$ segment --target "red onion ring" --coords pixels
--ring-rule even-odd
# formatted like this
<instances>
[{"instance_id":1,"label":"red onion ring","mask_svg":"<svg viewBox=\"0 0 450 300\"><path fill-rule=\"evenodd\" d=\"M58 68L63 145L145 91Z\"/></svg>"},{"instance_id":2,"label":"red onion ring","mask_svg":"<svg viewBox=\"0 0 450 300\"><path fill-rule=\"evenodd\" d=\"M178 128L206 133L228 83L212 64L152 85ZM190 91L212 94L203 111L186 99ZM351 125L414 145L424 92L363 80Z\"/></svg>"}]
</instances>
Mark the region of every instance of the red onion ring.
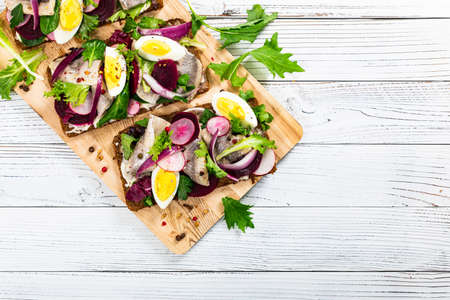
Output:
<instances>
[{"instance_id":1,"label":"red onion ring","mask_svg":"<svg viewBox=\"0 0 450 300\"><path fill-rule=\"evenodd\" d=\"M145 83L149 84L153 91L157 94L168 99L174 99L176 96L184 98L192 94L192 91L185 93L181 94L170 91L165 88L154 78L150 75L146 73L144 74L143 75L143 79L147 82Z\"/></svg>"},{"instance_id":2,"label":"red onion ring","mask_svg":"<svg viewBox=\"0 0 450 300\"><path fill-rule=\"evenodd\" d=\"M247 168L254 160L257 156L258 151L257 150L253 150L248 153L240 160L234 163L228 164L219 164L219 165L222 169L231 170L239 170Z\"/></svg>"},{"instance_id":3,"label":"red onion ring","mask_svg":"<svg viewBox=\"0 0 450 300\"><path fill-rule=\"evenodd\" d=\"M38 0L31 0L31 4L33 11L33 21L34 19L33 29L36 30L39 26L39 20L40 22L39 13L39 5Z\"/></svg>"},{"instance_id":4,"label":"red onion ring","mask_svg":"<svg viewBox=\"0 0 450 300\"><path fill-rule=\"evenodd\" d=\"M138 26L138 30L141 35L152 35L163 36L177 41L188 34L192 26L192 22L189 22L173 26L156 29L149 29L139 28Z\"/></svg>"},{"instance_id":5,"label":"red onion ring","mask_svg":"<svg viewBox=\"0 0 450 300\"><path fill-rule=\"evenodd\" d=\"M164 149L159 155L157 161L155 161L150 157L141 165L137 171L136 175L138 176L144 172L144 171L153 166L160 160L161 160L177 152L181 151L181 147L175 146L174 144L171 149L169 148Z\"/></svg>"},{"instance_id":6,"label":"red onion ring","mask_svg":"<svg viewBox=\"0 0 450 300\"><path fill-rule=\"evenodd\" d=\"M59 63L54 72L52 75L51 82L53 83L59 76L62 71L74 60L85 50L82 48L76 48Z\"/></svg>"}]
</instances>

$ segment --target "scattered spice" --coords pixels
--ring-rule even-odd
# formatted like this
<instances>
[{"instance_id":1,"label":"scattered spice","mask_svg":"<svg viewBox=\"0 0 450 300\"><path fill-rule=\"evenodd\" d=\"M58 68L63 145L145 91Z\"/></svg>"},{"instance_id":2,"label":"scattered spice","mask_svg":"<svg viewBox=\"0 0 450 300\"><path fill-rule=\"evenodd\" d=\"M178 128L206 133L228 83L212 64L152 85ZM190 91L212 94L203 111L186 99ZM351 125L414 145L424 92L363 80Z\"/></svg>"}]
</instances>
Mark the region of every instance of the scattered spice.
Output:
<instances>
[{"instance_id":1,"label":"scattered spice","mask_svg":"<svg viewBox=\"0 0 450 300\"><path fill-rule=\"evenodd\" d=\"M211 60L214 61L215 60L214 57L211 57Z\"/></svg>"},{"instance_id":2,"label":"scattered spice","mask_svg":"<svg viewBox=\"0 0 450 300\"><path fill-rule=\"evenodd\" d=\"M166 221L163 221L161 225L164 226L166 226L167 225Z\"/></svg>"},{"instance_id":3,"label":"scattered spice","mask_svg":"<svg viewBox=\"0 0 450 300\"><path fill-rule=\"evenodd\" d=\"M178 214L177 212L176 218L179 219L182 215L182 214L180 211Z\"/></svg>"},{"instance_id":4,"label":"scattered spice","mask_svg":"<svg viewBox=\"0 0 450 300\"><path fill-rule=\"evenodd\" d=\"M85 73L85 75L89 75L90 73L91 72L87 70L83 73Z\"/></svg>"},{"instance_id":5,"label":"scattered spice","mask_svg":"<svg viewBox=\"0 0 450 300\"><path fill-rule=\"evenodd\" d=\"M104 160L103 159L102 150L100 150L102 149L98 150L97 155L97 159L100 161Z\"/></svg>"},{"instance_id":6,"label":"scattered spice","mask_svg":"<svg viewBox=\"0 0 450 300\"><path fill-rule=\"evenodd\" d=\"M21 89L25 92L28 92L29 91L29 87L27 86L28 85L22 84L18 87Z\"/></svg>"},{"instance_id":7,"label":"scattered spice","mask_svg":"<svg viewBox=\"0 0 450 300\"><path fill-rule=\"evenodd\" d=\"M192 219L193 221L197 221L198 219L195 215Z\"/></svg>"},{"instance_id":8,"label":"scattered spice","mask_svg":"<svg viewBox=\"0 0 450 300\"><path fill-rule=\"evenodd\" d=\"M204 216L205 215L210 211L208 209L204 209L203 212Z\"/></svg>"},{"instance_id":9,"label":"scattered spice","mask_svg":"<svg viewBox=\"0 0 450 300\"><path fill-rule=\"evenodd\" d=\"M90 153L92 153L96 150L95 149L92 145L91 147L88 148L90 149L88 149Z\"/></svg>"},{"instance_id":10,"label":"scattered spice","mask_svg":"<svg viewBox=\"0 0 450 300\"><path fill-rule=\"evenodd\" d=\"M184 233L182 233L180 234L175 237L176 241L180 241L187 235Z\"/></svg>"},{"instance_id":11,"label":"scattered spice","mask_svg":"<svg viewBox=\"0 0 450 300\"><path fill-rule=\"evenodd\" d=\"M166 132L169 132L170 131L170 127L168 126L166 126L165 129Z\"/></svg>"},{"instance_id":12,"label":"scattered spice","mask_svg":"<svg viewBox=\"0 0 450 300\"><path fill-rule=\"evenodd\" d=\"M193 206L189 204L184 203L183 206L189 209L190 210L194 209L193 208Z\"/></svg>"},{"instance_id":13,"label":"scattered spice","mask_svg":"<svg viewBox=\"0 0 450 300\"><path fill-rule=\"evenodd\" d=\"M167 213L163 213L161 217L163 219L167 217Z\"/></svg>"},{"instance_id":14,"label":"scattered spice","mask_svg":"<svg viewBox=\"0 0 450 300\"><path fill-rule=\"evenodd\" d=\"M142 159L143 158L143 154L141 153L139 153L138 156L139 159Z\"/></svg>"},{"instance_id":15,"label":"scattered spice","mask_svg":"<svg viewBox=\"0 0 450 300\"><path fill-rule=\"evenodd\" d=\"M197 227L199 227L199 223L197 220L195 223L194 221L194 226Z\"/></svg>"},{"instance_id":16,"label":"scattered spice","mask_svg":"<svg viewBox=\"0 0 450 300\"><path fill-rule=\"evenodd\" d=\"M106 173L108 169L105 165L104 167L102 167L101 171L104 173Z\"/></svg>"}]
</instances>

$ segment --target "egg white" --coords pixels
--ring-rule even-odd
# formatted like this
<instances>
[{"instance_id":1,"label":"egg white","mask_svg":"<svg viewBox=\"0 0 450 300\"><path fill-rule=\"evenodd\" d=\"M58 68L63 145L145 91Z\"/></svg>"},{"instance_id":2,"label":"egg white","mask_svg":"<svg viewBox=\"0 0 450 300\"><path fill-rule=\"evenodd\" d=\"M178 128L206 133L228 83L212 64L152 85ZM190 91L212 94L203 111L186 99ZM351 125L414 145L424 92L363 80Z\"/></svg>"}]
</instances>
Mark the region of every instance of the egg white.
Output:
<instances>
[{"instance_id":1,"label":"egg white","mask_svg":"<svg viewBox=\"0 0 450 300\"><path fill-rule=\"evenodd\" d=\"M137 50L139 55L145 59L152 61L157 61L165 59L170 59L176 61L180 60L182 58L186 55L186 48L182 46L177 42L171 39L161 36L150 35L148 36L143 36L133 43L133 48ZM150 40L158 40L164 43L169 46L170 50L167 54L159 56L153 55L146 52L142 49L143 45Z\"/></svg>"},{"instance_id":2,"label":"egg white","mask_svg":"<svg viewBox=\"0 0 450 300\"><path fill-rule=\"evenodd\" d=\"M241 121L245 124L253 128L257 127L258 123L257 118L253 110L247 102L243 99L239 97L239 96L229 92L224 91L218 93L213 97L212 104L213 108L215 111L217 115L223 116L227 118L231 118L227 115L223 115L219 110L217 106L217 103L218 99L223 98L229 99L241 107L244 112L245 118Z\"/></svg>"},{"instance_id":3,"label":"egg white","mask_svg":"<svg viewBox=\"0 0 450 300\"><path fill-rule=\"evenodd\" d=\"M112 97L114 97L120 94L120 92L124 89L126 81L126 69L127 71L126 61L123 55L119 53L119 52L116 48L110 47L106 47L105 52L105 60L107 56L109 56L115 58L118 60L121 70L119 82L119 86L112 87L108 86L108 81L106 81L106 71L107 73L106 66L104 71L105 73L105 80L109 95Z\"/></svg>"},{"instance_id":4,"label":"egg white","mask_svg":"<svg viewBox=\"0 0 450 300\"><path fill-rule=\"evenodd\" d=\"M153 188L156 187L156 177L159 171L165 171L158 166L153 170L151 177L152 183L152 191L154 199L158 205L161 209L165 209L171 202L175 196L177 192L180 179L180 177L179 172L171 172L175 174L176 178L176 186L173 193L164 201L161 201L158 197L155 191L157 189Z\"/></svg>"},{"instance_id":5,"label":"egg white","mask_svg":"<svg viewBox=\"0 0 450 300\"><path fill-rule=\"evenodd\" d=\"M78 23L78 26L71 30L67 31L63 29L59 23L58 22L58 26L54 32L53 31L55 42L58 44L63 44L69 41L74 37L82 23L83 19L82 18L79 25ZM80 4L81 11L80 12L83 17L83 1L81 0L77 0ZM61 6L68 0L62 0L60 6Z\"/></svg>"}]
</instances>

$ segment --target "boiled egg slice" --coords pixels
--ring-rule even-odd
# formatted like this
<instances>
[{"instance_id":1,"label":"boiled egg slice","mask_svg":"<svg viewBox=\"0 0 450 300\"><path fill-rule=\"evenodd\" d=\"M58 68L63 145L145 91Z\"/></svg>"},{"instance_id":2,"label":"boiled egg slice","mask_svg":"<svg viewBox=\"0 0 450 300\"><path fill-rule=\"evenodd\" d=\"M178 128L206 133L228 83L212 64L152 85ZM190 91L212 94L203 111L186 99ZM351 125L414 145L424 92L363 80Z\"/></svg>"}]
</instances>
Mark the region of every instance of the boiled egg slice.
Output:
<instances>
[{"instance_id":1,"label":"boiled egg slice","mask_svg":"<svg viewBox=\"0 0 450 300\"><path fill-rule=\"evenodd\" d=\"M154 36L151 35L147 36L143 36L136 41L133 46L138 52L139 55L145 59L152 61L157 61L165 59L170 59L176 61L180 60L182 58L186 55L186 49L174 40L165 37L159 36Z\"/></svg>"},{"instance_id":2,"label":"boiled egg slice","mask_svg":"<svg viewBox=\"0 0 450 300\"><path fill-rule=\"evenodd\" d=\"M77 32L82 22L83 18L83 0L62 0L60 5L59 12L59 21L58 25L56 29L53 33L55 41L59 44L63 44L67 42L72 39Z\"/></svg>"},{"instance_id":3,"label":"boiled egg slice","mask_svg":"<svg viewBox=\"0 0 450 300\"><path fill-rule=\"evenodd\" d=\"M218 93L213 97L212 104L213 108L217 115L223 116L231 120L232 115L242 121L242 123L254 129L258 124L256 116L253 110L250 106L245 100L234 94L229 92L224 91Z\"/></svg>"},{"instance_id":4,"label":"boiled egg slice","mask_svg":"<svg viewBox=\"0 0 450 300\"><path fill-rule=\"evenodd\" d=\"M165 209L170 203L173 199L177 191L180 177L179 172L174 172L166 171L158 166L154 170L151 175L152 185L152 192L155 200L161 209Z\"/></svg>"},{"instance_id":5,"label":"boiled egg slice","mask_svg":"<svg viewBox=\"0 0 450 300\"><path fill-rule=\"evenodd\" d=\"M109 95L113 97L118 96L124 88L126 81L126 69L127 71L126 61L123 55L119 53L118 49L111 47L106 47L105 51L104 68L104 72L105 80Z\"/></svg>"}]
</instances>

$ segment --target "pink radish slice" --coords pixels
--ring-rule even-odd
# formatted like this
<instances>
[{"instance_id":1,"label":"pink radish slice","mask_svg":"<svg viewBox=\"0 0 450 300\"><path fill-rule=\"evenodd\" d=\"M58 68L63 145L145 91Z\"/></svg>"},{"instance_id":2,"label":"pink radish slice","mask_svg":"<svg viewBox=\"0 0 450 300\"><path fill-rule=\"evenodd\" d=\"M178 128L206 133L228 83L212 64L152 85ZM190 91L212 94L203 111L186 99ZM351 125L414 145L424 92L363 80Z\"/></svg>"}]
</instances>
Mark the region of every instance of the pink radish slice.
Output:
<instances>
[{"instance_id":1,"label":"pink radish slice","mask_svg":"<svg viewBox=\"0 0 450 300\"><path fill-rule=\"evenodd\" d=\"M130 102L128 108L128 114L129 116L133 116L137 114L139 111L140 107L140 103L137 101L133 99L130 99Z\"/></svg>"},{"instance_id":2,"label":"pink radish slice","mask_svg":"<svg viewBox=\"0 0 450 300\"><path fill-rule=\"evenodd\" d=\"M54 32L51 32L51 33L47 35L47 38L52 41L56 40L55 39L55 37Z\"/></svg>"},{"instance_id":3,"label":"pink radish slice","mask_svg":"<svg viewBox=\"0 0 450 300\"><path fill-rule=\"evenodd\" d=\"M261 176L268 174L273 168L275 164L276 159L275 156L275 152L271 149L267 149L264 153L261 161L259 166L253 173L254 175Z\"/></svg>"},{"instance_id":4,"label":"pink radish slice","mask_svg":"<svg viewBox=\"0 0 450 300\"><path fill-rule=\"evenodd\" d=\"M9 9L6 9L6 17L9 24L10 22L12 18L12 17L11 13Z\"/></svg>"},{"instance_id":5,"label":"pink radish slice","mask_svg":"<svg viewBox=\"0 0 450 300\"><path fill-rule=\"evenodd\" d=\"M162 159L157 162L158 166L166 171L174 172L178 172L182 170L183 170L184 167L186 162L183 152L180 151L173 154Z\"/></svg>"},{"instance_id":6,"label":"pink radish slice","mask_svg":"<svg viewBox=\"0 0 450 300\"><path fill-rule=\"evenodd\" d=\"M163 159L177 152L179 152L181 151L181 147L176 146L172 146L171 150L170 148L168 148L164 149L160 154L158 158L158 161ZM153 161L152 156L150 156L139 168L137 171L136 175L138 176L148 169L149 168L155 165L158 162Z\"/></svg>"},{"instance_id":7,"label":"pink radish slice","mask_svg":"<svg viewBox=\"0 0 450 300\"><path fill-rule=\"evenodd\" d=\"M219 164L219 165L222 169L229 170L241 170L247 168L254 161L257 156L258 152L257 150L252 150L247 154L240 160L234 163L228 164Z\"/></svg>"},{"instance_id":8,"label":"pink radish slice","mask_svg":"<svg viewBox=\"0 0 450 300\"><path fill-rule=\"evenodd\" d=\"M73 106L72 103L69 103L69 106L72 111L80 115L87 115L91 112L94 101L93 96L91 92L89 92L87 96L85 101L81 104L77 106Z\"/></svg>"},{"instance_id":9,"label":"pink radish slice","mask_svg":"<svg viewBox=\"0 0 450 300\"><path fill-rule=\"evenodd\" d=\"M218 136L219 137L226 135L229 132L230 128L230 121L226 118L222 116L217 116L208 120L207 124L207 128L208 132L212 135L219 129Z\"/></svg>"},{"instance_id":10,"label":"pink radish slice","mask_svg":"<svg viewBox=\"0 0 450 300\"><path fill-rule=\"evenodd\" d=\"M193 136L195 132L195 126L191 119L183 118L178 120L171 124L170 129L170 130L174 132L172 133L171 138L172 142L177 145L184 145L186 144L190 141Z\"/></svg>"}]
</instances>

